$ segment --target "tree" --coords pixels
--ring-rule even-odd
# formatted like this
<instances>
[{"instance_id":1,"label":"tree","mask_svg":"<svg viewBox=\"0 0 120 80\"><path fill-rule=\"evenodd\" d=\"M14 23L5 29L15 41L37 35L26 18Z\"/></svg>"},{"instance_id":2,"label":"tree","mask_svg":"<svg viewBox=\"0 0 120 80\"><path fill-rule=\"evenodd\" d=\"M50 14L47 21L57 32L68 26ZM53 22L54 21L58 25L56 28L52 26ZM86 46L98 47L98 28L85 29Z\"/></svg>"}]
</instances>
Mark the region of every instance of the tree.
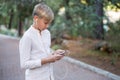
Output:
<instances>
[{"instance_id":1,"label":"tree","mask_svg":"<svg viewBox=\"0 0 120 80\"><path fill-rule=\"evenodd\" d=\"M57 30L59 26L61 30L57 31L56 32L55 34L60 31L65 31L72 35L72 36L76 36L76 37L80 35L87 37L94 37L93 33L94 35L95 33L95 38L99 39L103 39L104 37L104 32L102 20L104 16L104 14L103 7L104 9L107 5L111 5L109 3L113 4L114 5L119 8L120 4L119 3L120 1L118 0L50 0L52 1L48 0L0 0L0 6L2 5L4 7L0 7L0 20L1 18L0 23L3 24L9 25L8 29L10 29L12 24L12 27L15 23L16 28L18 25L18 30L19 36L22 35L23 26L24 26L25 19L30 18L34 5L40 2L41 1L45 2L48 5L52 8L55 14L55 18L50 28L56 28L56 30ZM64 9L65 7L65 14L61 15L58 15L59 10L63 7ZM14 24L13 21L16 21ZM4 22L2 21L4 18ZM16 24L18 23L19 25ZM9 11L9 15L8 13Z\"/></svg>"},{"instance_id":2,"label":"tree","mask_svg":"<svg viewBox=\"0 0 120 80\"><path fill-rule=\"evenodd\" d=\"M23 33L23 24L25 20L25 18L27 18L31 16L32 15L32 11L35 4L40 3L38 2L43 0L20 0L15 4L17 5L17 9L18 11L17 12L19 21L18 19L19 26L18 24L18 36L21 36ZM32 4L32 5L31 6L31 4Z\"/></svg>"},{"instance_id":3,"label":"tree","mask_svg":"<svg viewBox=\"0 0 120 80\"><path fill-rule=\"evenodd\" d=\"M97 18L98 24L96 26L95 32L97 40L98 39L104 39L104 35L103 22L103 1L101 0L96 0L96 4L95 2L96 8L96 14L98 17Z\"/></svg>"}]
</instances>

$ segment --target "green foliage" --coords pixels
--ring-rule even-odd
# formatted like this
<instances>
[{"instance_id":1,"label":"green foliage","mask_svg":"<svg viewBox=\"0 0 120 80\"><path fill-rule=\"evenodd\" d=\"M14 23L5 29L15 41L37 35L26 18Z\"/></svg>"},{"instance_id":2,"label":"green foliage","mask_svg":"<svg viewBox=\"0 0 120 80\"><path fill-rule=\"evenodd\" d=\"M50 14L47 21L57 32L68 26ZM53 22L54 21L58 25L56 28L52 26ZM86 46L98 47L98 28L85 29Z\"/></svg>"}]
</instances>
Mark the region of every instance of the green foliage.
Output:
<instances>
[{"instance_id":1,"label":"green foliage","mask_svg":"<svg viewBox=\"0 0 120 80\"><path fill-rule=\"evenodd\" d=\"M59 38L63 35L63 31L64 33L66 28L65 23L62 23L61 18L62 17L56 17L55 20L54 25L51 25L50 30L51 30L52 38Z\"/></svg>"},{"instance_id":2,"label":"green foliage","mask_svg":"<svg viewBox=\"0 0 120 80\"><path fill-rule=\"evenodd\" d=\"M17 35L17 31L16 33L13 29L9 30L8 29L4 30L0 29L0 33L3 34L16 37Z\"/></svg>"},{"instance_id":3,"label":"green foliage","mask_svg":"<svg viewBox=\"0 0 120 80\"><path fill-rule=\"evenodd\" d=\"M61 15L56 15L54 23L51 28L53 28L56 30L60 30L58 31L54 31L51 29L52 31L51 32L56 32L53 34L57 34L57 36L61 36L62 35L58 32L64 32L64 30L66 34L67 33L74 37L76 37L80 35L87 37L91 36L93 35L93 31L95 27L95 26L98 22L94 19L97 17L94 12L94 5L90 6L87 6L83 4L81 4L79 0L75 1L73 0L69 0L69 3L65 3L65 1L63 5L62 2L60 5L60 3L58 4L65 8L65 14ZM58 9L62 8L61 7L61 6L58 6L57 4ZM67 19L67 16L71 18L69 19ZM58 13L59 12L55 13L58 14ZM52 5L55 6L56 6L56 5Z\"/></svg>"},{"instance_id":4,"label":"green foliage","mask_svg":"<svg viewBox=\"0 0 120 80\"><path fill-rule=\"evenodd\" d=\"M14 15L14 16L18 18L14 18L16 19L14 20L19 19L19 17L21 17L24 23L25 18L29 18L32 14L33 9L34 5L38 3L40 1L38 0L2 0L0 4L0 19L3 19L4 17L8 22L9 20L9 18L10 14L9 16L10 12L8 12L12 9L13 9ZM2 20L0 22L1 24L5 24L2 22Z\"/></svg>"},{"instance_id":5,"label":"green foliage","mask_svg":"<svg viewBox=\"0 0 120 80\"><path fill-rule=\"evenodd\" d=\"M105 40L109 42L110 43L112 48L114 52L111 56L111 64L114 65L115 65L116 62L120 56L120 44L119 46L120 42L120 20L116 21L118 22L113 23L109 23L108 25L110 28L109 32L107 34L106 32Z\"/></svg>"},{"instance_id":6,"label":"green foliage","mask_svg":"<svg viewBox=\"0 0 120 80\"><path fill-rule=\"evenodd\" d=\"M120 53L120 52L116 52L112 54L111 60L111 64L114 65L115 65L117 60L119 59Z\"/></svg>"},{"instance_id":7,"label":"green foliage","mask_svg":"<svg viewBox=\"0 0 120 80\"><path fill-rule=\"evenodd\" d=\"M56 15L55 18L56 18L55 20L59 19L61 19L57 21L60 21L59 24L55 21L53 22L55 23L51 26L54 26L55 29L56 27L56 30L60 30L59 31L53 31L51 31L56 33L53 33L58 35L56 36L61 36L61 34L59 34L59 32L60 31L61 33L61 31L64 32L64 31L71 35L71 36L76 37L80 35L84 36L85 37L94 37L95 35L94 33L96 25L100 23L98 22L102 20L102 17L97 16L95 12L95 0L83 0L86 1L86 4L81 3L79 0L73 1L75 0L67 0L68 2L69 3L65 3L67 2L62 0L59 2L64 2L60 4L60 3L58 4L58 2L56 2L58 5L56 6L55 4L51 4L54 5L50 7L54 8L52 7L57 6L55 7L59 9L55 11L60 11L58 10L62 7L60 5L65 8L65 14L61 15L63 16L59 15ZM112 1L108 1L100 0L102 1L101 4L102 2L105 8L106 4L109 5L111 5L107 3L110 2L113 4ZM119 2L116 0L116 4L117 3ZM62 24L64 24L64 28L62 25ZM62 18L57 18L57 17L61 17ZM59 14L57 13L59 12L55 13L55 14ZM46 1L48 0L43 0ZM57 23L58 25L56 25ZM61 29L60 28L61 25ZM53 28L53 27L50 27L52 28Z\"/></svg>"},{"instance_id":8,"label":"green foliage","mask_svg":"<svg viewBox=\"0 0 120 80\"><path fill-rule=\"evenodd\" d=\"M60 47L62 46L55 44L57 45L52 46L52 49L55 50L62 48Z\"/></svg>"},{"instance_id":9,"label":"green foliage","mask_svg":"<svg viewBox=\"0 0 120 80\"><path fill-rule=\"evenodd\" d=\"M32 12L34 5L40 2L41 1L45 2L48 5L52 8L55 14L55 19L51 25L50 29L53 34L54 37L60 37L65 33L67 33L74 37L81 35L85 37L94 37L94 32L93 32L96 26L102 18L98 17L95 13L95 0L51 0L52 1L48 0L0 0L0 24L3 24L7 26L9 22L10 12L11 8L12 10L13 8L14 14L13 20L12 27L17 29L19 20L20 17L22 20L24 25L22 26L29 26L25 24L25 20L27 19L31 19ZM118 5L118 6L115 7L119 7L119 0L100 0L103 1L104 8L105 7L108 5ZM58 15L60 8L61 8L64 7L65 9L65 13L61 15ZM84 3L82 3L82 1L86 2Z\"/></svg>"},{"instance_id":10,"label":"green foliage","mask_svg":"<svg viewBox=\"0 0 120 80\"><path fill-rule=\"evenodd\" d=\"M110 42L114 50L115 50L119 52L120 52L120 44L119 46L120 42L120 20L119 20L115 23L110 23L107 25L111 28L110 29L108 33L106 33L106 40Z\"/></svg>"}]
</instances>

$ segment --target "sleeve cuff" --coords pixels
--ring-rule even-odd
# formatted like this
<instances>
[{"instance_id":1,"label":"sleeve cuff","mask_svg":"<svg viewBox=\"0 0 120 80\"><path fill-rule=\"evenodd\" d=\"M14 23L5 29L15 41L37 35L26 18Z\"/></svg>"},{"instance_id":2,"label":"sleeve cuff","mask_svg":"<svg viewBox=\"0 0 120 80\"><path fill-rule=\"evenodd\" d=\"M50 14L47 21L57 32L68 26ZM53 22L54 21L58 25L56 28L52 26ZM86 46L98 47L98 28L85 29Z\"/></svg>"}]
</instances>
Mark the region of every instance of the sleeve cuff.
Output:
<instances>
[{"instance_id":1,"label":"sleeve cuff","mask_svg":"<svg viewBox=\"0 0 120 80\"><path fill-rule=\"evenodd\" d=\"M36 59L35 66L41 67L39 66L42 66L41 61L41 59L37 60Z\"/></svg>"}]
</instances>

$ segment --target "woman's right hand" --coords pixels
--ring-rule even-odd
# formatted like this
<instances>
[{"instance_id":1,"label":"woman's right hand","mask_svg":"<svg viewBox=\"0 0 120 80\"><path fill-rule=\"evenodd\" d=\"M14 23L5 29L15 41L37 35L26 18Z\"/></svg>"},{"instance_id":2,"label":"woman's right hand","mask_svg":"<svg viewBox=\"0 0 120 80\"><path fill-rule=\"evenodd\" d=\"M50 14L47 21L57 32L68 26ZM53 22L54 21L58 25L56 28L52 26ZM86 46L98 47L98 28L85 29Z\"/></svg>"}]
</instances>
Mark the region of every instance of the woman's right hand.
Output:
<instances>
[{"instance_id":1,"label":"woman's right hand","mask_svg":"<svg viewBox=\"0 0 120 80\"><path fill-rule=\"evenodd\" d=\"M48 60L49 58L50 62L54 62L59 60L65 56L63 55L58 54L55 54L48 56Z\"/></svg>"},{"instance_id":2,"label":"woman's right hand","mask_svg":"<svg viewBox=\"0 0 120 80\"><path fill-rule=\"evenodd\" d=\"M47 57L42 59L41 62L42 65L47 63L51 63L59 60L65 56L63 55L61 55L57 53L50 55ZM58 51L57 50L57 52L58 52Z\"/></svg>"}]
</instances>

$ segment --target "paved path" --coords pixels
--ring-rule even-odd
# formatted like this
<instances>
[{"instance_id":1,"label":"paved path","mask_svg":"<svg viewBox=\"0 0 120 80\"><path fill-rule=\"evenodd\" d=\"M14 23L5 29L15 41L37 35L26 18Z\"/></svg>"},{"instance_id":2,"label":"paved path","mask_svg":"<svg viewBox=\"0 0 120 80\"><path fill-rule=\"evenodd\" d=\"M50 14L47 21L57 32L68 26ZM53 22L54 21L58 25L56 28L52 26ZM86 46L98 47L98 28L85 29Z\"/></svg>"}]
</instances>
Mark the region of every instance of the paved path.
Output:
<instances>
[{"instance_id":1,"label":"paved path","mask_svg":"<svg viewBox=\"0 0 120 80\"><path fill-rule=\"evenodd\" d=\"M24 80L24 70L21 70L20 67L19 56L18 47L18 43L19 41L15 39L12 39L8 37L2 36L0 36L0 80ZM113 80L111 79L106 77L93 72L88 70L81 67L79 67L63 60L61 60L57 62L54 65L54 70L55 80Z\"/></svg>"}]
</instances>

